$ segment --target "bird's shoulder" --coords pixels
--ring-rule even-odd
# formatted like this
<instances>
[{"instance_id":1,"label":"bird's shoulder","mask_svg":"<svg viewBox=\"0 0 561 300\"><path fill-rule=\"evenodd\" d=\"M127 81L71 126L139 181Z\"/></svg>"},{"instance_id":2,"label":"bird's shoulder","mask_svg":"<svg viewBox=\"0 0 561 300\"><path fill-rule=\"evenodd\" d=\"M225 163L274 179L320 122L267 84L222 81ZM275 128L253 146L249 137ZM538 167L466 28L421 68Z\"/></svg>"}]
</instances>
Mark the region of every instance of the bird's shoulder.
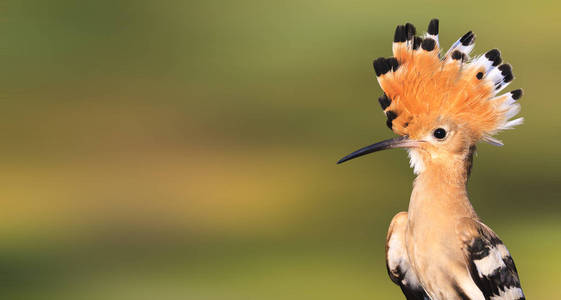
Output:
<instances>
[{"instance_id":1,"label":"bird's shoulder","mask_svg":"<svg viewBox=\"0 0 561 300\"><path fill-rule=\"evenodd\" d=\"M471 218L461 218L456 226L456 231L459 238L469 271L472 278L475 283L484 295L485 299L506 300L525 299L514 262L507 248L496 234L487 226L478 220Z\"/></svg>"},{"instance_id":2,"label":"bird's shoulder","mask_svg":"<svg viewBox=\"0 0 561 300\"><path fill-rule=\"evenodd\" d=\"M394 216L390 224L386 240L386 263L388 274L391 280L400 287L408 300L424 300L429 299L412 268L408 257L405 242L405 233L407 226L407 212L400 212Z\"/></svg>"}]
</instances>

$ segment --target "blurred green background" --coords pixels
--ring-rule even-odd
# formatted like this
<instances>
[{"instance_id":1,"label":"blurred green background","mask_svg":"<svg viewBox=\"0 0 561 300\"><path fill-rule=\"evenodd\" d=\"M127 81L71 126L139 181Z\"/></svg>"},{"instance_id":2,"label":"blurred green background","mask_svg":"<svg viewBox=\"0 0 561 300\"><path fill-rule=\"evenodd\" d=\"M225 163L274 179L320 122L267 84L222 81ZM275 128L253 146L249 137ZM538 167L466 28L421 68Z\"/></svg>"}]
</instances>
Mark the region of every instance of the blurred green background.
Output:
<instances>
[{"instance_id":1,"label":"blurred green background","mask_svg":"<svg viewBox=\"0 0 561 300\"><path fill-rule=\"evenodd\" d=\"M483 220L501 236L515 258L528 299L561 299L561 186L559 81L561 74L559 3L547 1L474 1L467 3L440 1L260 1L252 0L230 1L9 1L0 4L1 67L0 152L0 289L3 299L191 299L195 300L282 299L404 299L399 289L387 278L384 257L385 234L393 214L407 209L413 176L404 151L388 151L336 166L338 158L369 143L392 136L376 101L381 92L371 69L372 58L390 55L394 26L410 21L423 33L431 17L441 18L440 44L449 45L469 29L478 35L475 54L498 46L518 77L510 88L525 88L522 104L526 124L499 136L506 144L501 148L480 144L469 188L473 204Z\"/></svg>"}]
</instances>

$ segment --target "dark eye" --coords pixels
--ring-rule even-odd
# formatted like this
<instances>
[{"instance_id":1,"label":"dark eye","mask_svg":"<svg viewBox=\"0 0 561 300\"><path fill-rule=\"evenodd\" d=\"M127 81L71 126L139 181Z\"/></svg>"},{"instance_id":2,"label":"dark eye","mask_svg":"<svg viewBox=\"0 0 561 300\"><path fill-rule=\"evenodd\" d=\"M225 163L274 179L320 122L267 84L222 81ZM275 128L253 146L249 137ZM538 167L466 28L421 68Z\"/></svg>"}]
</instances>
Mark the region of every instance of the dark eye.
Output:
<instances>
[{"instance_id":1,"label":"dark eye","mask_svg":"<svg viewBox=\"0 0 561 300\"><path fill-rule=\"evenodd\" d=\"M438 139L442 139L446 137L446 130L442 128L438 128L433 132L433 136Z\"/></svg>"}]
</instances>

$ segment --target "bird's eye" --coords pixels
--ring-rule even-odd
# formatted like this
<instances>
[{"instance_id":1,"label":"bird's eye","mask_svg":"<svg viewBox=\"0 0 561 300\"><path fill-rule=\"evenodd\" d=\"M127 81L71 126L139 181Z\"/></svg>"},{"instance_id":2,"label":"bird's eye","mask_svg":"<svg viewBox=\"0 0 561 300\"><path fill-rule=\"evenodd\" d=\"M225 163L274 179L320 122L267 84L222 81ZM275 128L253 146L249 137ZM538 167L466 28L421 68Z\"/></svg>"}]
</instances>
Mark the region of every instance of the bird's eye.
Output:
<instances>
[{"instance_id":1,"label":"bird's eye","mask_svg":"<svg viewBox=\"0 0 561 300\"><path fill-rule=\"evenodd\" d=\"M442 128L438 128L434 130L433 135L434 137L438 139L442 139L446 137L446 130Z\"/></svg>"}]
</instances>

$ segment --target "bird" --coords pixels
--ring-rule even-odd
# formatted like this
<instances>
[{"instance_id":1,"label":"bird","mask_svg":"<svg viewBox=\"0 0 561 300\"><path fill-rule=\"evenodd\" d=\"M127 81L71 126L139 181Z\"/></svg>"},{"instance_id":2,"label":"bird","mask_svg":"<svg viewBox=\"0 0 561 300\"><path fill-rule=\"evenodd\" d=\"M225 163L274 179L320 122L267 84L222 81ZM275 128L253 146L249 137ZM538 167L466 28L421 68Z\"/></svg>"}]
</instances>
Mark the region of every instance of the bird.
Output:
<instances>
[{"instance_id":1,"label":"bird","mask_svg":"<svg viewBox=\"0 0 561 300\"><path fill-rule=\"evenodd\" d=\"M390 279L399 286L407 300L480 299L504 300L525 299L516 267L508 250L501 240L477 215L468 197L467 185L477 144L483 141L499 147L504 144L494 136L500 132L522 124L524 118L514 118L520 111L519 100L523 93L521 89L502 92L514 79L511 64L503 63L500 50L495 49L470 57L476 36L471 30L458 39L447 51L441 51L439 40L439 19L431 19L426 33L417 36L415 26L409 23L396 27L392 47L393 57L374 59L373 66L377 80L383 92L378 101L387 119L386 124L398 136L362 148L342 158L337 164L371 153L387 149L404 148L408 153L415 177L407 211L396 214L391 221L386 240L386 267Z\"/></svg>"}]
</instances>

